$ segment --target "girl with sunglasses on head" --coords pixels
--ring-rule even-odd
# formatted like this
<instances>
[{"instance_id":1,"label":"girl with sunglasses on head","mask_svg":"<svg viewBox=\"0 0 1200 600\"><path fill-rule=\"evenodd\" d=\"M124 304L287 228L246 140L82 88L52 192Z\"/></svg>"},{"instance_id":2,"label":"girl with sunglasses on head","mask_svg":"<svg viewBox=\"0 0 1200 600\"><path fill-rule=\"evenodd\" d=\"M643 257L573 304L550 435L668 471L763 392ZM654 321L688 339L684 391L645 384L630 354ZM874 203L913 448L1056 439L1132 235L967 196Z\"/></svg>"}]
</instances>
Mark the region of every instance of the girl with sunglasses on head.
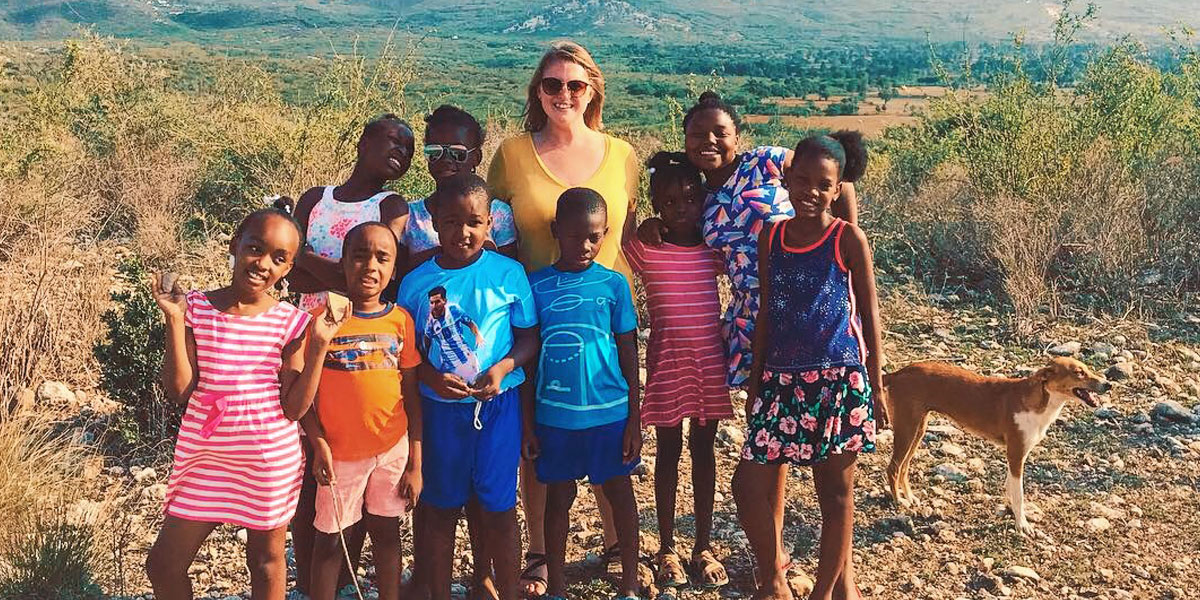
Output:
<instances>
[{"instance_id":1,"label":"girl with sunglasses on head","mask_svg":"<svg viewBox=\"0 0 1200 600\"><path fill-rule=\"evenodd\" d=\"M426 125L423 152L431 175L437 183L462 172L474 172L481 162L484 133L480 124L472 115L457 107L442 104L425 118ZM432 213L437 209L430 204L436 201L436 193L408 204L409 216L400 241L407 255L406 265L414 269L439 251L438 236L433 227ZM517 233L514 223L512 208L504 201L493 199L490 206L492 221L489 239L484 245L512 258L517 255Z\"/></svg>"},{"instance_id":2,"label":"girl with sunglasses on head","mask_svg":"<svg viewBox=\"0 0 1200 600\"><path fill-rule=\"evenodd\" d=\"M562 41L553 43L542 57L528 85L524 133L503 141L494 155L488 173L488 185L495 195L510 202L521 238L517 258L531 274L556 262L560 249L550 230L559 196L572 187L587 187L599 193L605 200L608 227L613 231L622 231L627 218L633 218L641 169L631 144L602 132L602 114L605 97L605 79L589 52L577 43ZM546 593L546 570L543 521L547 488L536 480L532 461L526 461L521 469L523 501L530 540L522 580L526 595L537 596ZM595 494L603 522L605 545L604 556L613 575L621 570L621 561L632 568L636 561L637 548L621 548L618 544L611 511L601 492ZM602 242L594 261L631 279L631 272L620 250L620 235L610 235Z\"/></svg>"},{"instance_id":3,"label":"girl with sunglasses on head","mask_svg":"<svg viewBox=\"0 0 1200 600\"><path fill-rule=\"evenodd\" d=\"M441 105L425 118L426 125L423 152L431 175L439 185L460 173L474 172L480 163L484 132L479 122L465 110L449 105ZM400 243L410 269L421 265L440 251L440 242L433 224L438 196L436 192L429 196L409 203L409 215ZM477 502L469 502L466 511L475 571L472 580L470 599L498 598L489 557L484 551L482 509ZM406 597L428 598L428 584L430 580L429 549L425 525L428 521L427 506L417 503L414 516L414 552L413 575ZM491 226L484 247L495 250L511 258L516 258L517 236L511 207L503 201L492 198L490 202Z\"/></svg>"}]
</instances>

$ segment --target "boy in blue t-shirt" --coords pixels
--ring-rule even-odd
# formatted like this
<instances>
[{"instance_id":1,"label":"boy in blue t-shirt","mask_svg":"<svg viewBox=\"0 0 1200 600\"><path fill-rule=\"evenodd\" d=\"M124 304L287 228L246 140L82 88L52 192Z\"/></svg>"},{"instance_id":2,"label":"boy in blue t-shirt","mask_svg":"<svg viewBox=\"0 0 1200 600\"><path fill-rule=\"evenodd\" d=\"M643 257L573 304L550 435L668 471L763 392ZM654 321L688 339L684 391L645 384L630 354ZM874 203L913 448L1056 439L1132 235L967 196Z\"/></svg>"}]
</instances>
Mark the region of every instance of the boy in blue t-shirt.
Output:
<instances>
[{"instance_id":1,"label":"boy in blue t-shirt","mask_svg":"<svg viewBox=\"0 0 1200 600\"><path fill-rule=\"evenodd\" d=\"M519 540L515 508L522 433L521 406L517 389L524 379L522 367L537 356L537 314L526 274L518 262L482 247L490 231L490 195L482 178L466 172L439 183L435 224L442 252L414 269L401 282L397 302L412 314L424 362L418 370L422 400L424 448L422 504L430 507L424 535L428 541L430 594L434 600L449 600L455 530L460 510L471 501L482 505L484 537L491 558L500 600L517 600Z\"/></svg>"},{"instance_id":2,"label":"boy in blue t-shirt","mask_svg":"<svg viewBox=\"0 0 1200 600\"><path fill-rule=\"evenodd\" d=\"M576 494L576 481L586 476L591 484L600 485L613 510L622 563L621 597L637 597L638 517L630 476L639 461L641 443L636 315L628 282L622 275L593 261L608 230L606 203L601 195L587 188L571 188L559 196L552 231L559 244L560 258L552 265L529 276L541 328L541 347L535 373L522 387L525 425L524 453L527 459L536 459L537 478L547 485L545 532L549 597L563 597L567 589L563 574L570 510Z\"/></svg>"}]
</instances>

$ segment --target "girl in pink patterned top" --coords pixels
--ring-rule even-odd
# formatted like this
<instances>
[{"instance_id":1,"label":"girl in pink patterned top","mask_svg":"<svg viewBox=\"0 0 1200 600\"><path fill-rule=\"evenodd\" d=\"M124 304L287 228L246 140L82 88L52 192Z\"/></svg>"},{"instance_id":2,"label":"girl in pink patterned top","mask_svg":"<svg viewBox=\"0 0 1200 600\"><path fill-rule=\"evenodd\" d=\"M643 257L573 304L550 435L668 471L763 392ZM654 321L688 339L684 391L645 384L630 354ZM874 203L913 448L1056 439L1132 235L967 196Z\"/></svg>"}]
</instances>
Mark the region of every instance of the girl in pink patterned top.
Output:
<instances>
[{"instance_id":1,"label":"girl in pink patterned top","mask_svg":"<svg viewBox=\"0 0 1200 600\"><path fill-rule=\"evenodd\" d=\"M154 278L152 292L165 317L167 339L162 381L168 396L187 404L177 440L166 499L164 523L147 561L147 572L156 598L191 598L192 592L187 570L201 544L220 523L248 528L247 559L254 598L283 599L286 583L284 546L287 524L295 510L301 479L302 459L296 423L312 404L328 343L350 312L313 319L289 303L278 301L267 293L290 269L300 247L300 228L288 214L272 208L250 214L236 230L230 249L234 257L232 284L214 291L184 293L178 285Z\"/></svg>"},{"instance_id":2,"label":"girl in pink patterned top","mask_svg":"<svg viewBox=\"0 0 1200 600\"><path fill-rule=\"evenodd\" d=\"M722 259L704 243L701 231L704 203L704 194L699 172L682 153L659 152L649 160L651 201L663 224L663 244L651 247L639 241L629 220L623 240L623 250L634 272L641 277L646 292L651 331L646 357L648 375L642 406L642 425L656 427L658 458L655 467L655 494L661 546L656 558L661 586L685 585L689 579L673 543L678 466L682 451L682 421L688 417L695 507L696 536L689 565L698 585L711 589L729 582L724 567L711 552L710 541L716 476L714 442L719 420L734 417L725 377L725 350L720 327L720 307L716 279L722 268Z\"/></svg>"}]
</instances>

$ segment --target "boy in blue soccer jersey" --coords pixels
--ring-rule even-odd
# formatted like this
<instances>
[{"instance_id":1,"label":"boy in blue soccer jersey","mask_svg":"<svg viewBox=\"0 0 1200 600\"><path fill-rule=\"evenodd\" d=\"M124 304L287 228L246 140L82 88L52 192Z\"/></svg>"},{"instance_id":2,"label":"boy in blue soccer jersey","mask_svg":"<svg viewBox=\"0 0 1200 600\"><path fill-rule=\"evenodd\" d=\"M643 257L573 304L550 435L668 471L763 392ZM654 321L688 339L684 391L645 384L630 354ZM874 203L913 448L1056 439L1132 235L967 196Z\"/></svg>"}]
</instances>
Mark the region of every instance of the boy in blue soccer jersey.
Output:
<instances>
[{"instance_id":1,"label":"boy in blue soccer jersey","mask_svg":"<svg viewBox=\"0 0 1200 600\"><path fill-rule=\"evenodd\" d=\"M547 485L545 527L549 598L561 598L567 590L563 574L570 510L576 494L576 481L585 477L594 485L600 485L613 508L622 562L621 598L637 597L638 518L630 475L638 463L641 445L636 317L626 277L593 261L607 232L607 210L603 196L588 188L571 188L559 197L552 231L559 244L560 258L552 265L529 276L542 335L536 370L522 387L525 425L524 453L527 459L536 459L537 478Z\"/></svg>"},{"instance_id":2,"label":"boy in blue soccer jersey","mask_svg":"<svg viewBox=\"0 0 1200 600\"><path fill-rule=\"evenodd\" d=\"M400 285L397 303L407 309L422 329L419 347L426 361L418 369L422 402L424 455L422 504L429 508L424 536L428 538L429 584L432 600L449 600L456 522L468 502L482 506L483 539L493 567L500 600L517 600L519 541L515 509L522 434L521 407L517 389L525 377L521 367L536 357L538 335L536 310L524 270L518 262L483 247L491 223L489 193L481 177L466 172L439 182L435 224L442 252L409 272Z\"/></svg>"}]
</instances>

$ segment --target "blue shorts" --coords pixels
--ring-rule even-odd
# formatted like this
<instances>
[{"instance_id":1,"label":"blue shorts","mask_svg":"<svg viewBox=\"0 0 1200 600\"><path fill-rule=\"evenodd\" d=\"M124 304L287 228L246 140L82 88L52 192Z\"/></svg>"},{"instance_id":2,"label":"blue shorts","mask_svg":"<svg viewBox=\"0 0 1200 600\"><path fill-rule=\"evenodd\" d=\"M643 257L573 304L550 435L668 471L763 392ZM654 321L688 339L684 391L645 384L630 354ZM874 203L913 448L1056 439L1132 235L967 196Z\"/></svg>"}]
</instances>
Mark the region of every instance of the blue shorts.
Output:
<instances>
[{"instance_id":1,"label":"blue shorts","mask_svg":"<svg viewBox=\"0 0 1200 600\"><path fill-rule=\"evenodd\" d=\"M502 512L515 508L517 498L517 475L520 458L521 427L520 416L520 402L516 388L512 388L481 404L478 417L482 427L476 430L475 424L476 403L446 403L423 398L423 469L424 488L420 500L442 509L462 508L472 496L477 497L485 511Z\"/></svg>"},{"instance_id":2,"label":"blue shorts","mask_svg":"<svg viewBox=\"0 0 1200 600\"><path fill-rule=\"evenodd\" d=\"M627 420L623 419L614 423L578 430L565 429L538 424L535 430L540 446L540 453L535 464L538 481L551 483L580 480L586 476L590 484L601 485L613 477L630 475L640 461L640 456L629 463L623 463L623 439Z\"/></svg>"}]
</instances>

